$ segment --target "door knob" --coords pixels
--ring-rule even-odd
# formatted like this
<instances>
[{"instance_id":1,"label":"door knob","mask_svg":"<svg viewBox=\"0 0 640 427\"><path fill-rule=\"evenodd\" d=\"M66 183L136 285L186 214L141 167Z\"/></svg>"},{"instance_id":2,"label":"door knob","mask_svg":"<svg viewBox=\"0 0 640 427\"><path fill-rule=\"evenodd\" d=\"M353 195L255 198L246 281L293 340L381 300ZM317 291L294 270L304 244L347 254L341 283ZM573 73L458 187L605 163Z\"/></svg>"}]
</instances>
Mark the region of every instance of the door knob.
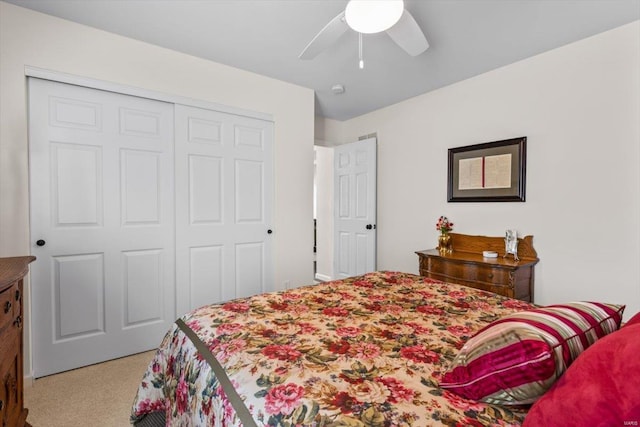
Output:
<instances>
[{"instance_id":1,"label":"door knob","mask_svg":"<svg viewBox=\"0 0 640 427\"><path fill-rule=\"evenodd\" d=\"M372 224L367 224L366 227L367 230L371 230L373 228Z\"/></svg>"},{"instance_id":2,"label":"door knob","mask_svg":"<svg viewBox=\"0 0 640 427\"><path fill-rule=\"evenodd\" d=\"M272 234L274 232L270 229L268 229L267 232L268 234Z\"/></svg>"},{"instance_id":3,"label":"door knob","mask_svg":"<svg viewBox=\"0 0 640 427\"><path fill-rule=\"evenodd\" d=\"M44 240L40 239L41 240L37 240L36 245L39 246L43 246L47 243Z\"/></svg>"}]
</instances>

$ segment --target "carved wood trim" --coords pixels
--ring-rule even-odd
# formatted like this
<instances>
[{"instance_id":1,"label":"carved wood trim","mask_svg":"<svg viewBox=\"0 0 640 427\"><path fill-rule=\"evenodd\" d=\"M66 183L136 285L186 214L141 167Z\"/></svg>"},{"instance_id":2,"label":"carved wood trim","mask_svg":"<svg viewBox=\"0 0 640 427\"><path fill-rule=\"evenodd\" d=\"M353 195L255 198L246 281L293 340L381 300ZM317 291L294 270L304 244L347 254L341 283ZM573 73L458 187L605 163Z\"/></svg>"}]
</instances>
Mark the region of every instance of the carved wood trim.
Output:
<instances>
[{"instance_id":1,"label":"carved wood trim","mask_svg":"<svg viewBox=\"0 0 640 427\"><path fill-rule=\"evenodd\" d=\"M469 235L456 233L449 233L451 236L453 252L468 252L482 254L483 251L496 251L500 257L505 256L505 246L504 237L496 237ZM522 238L518 238L518 257L521 259L534 260L538 260L537 253L533 247L533 236L529 235Z\"/></svg>"}]
</instances>

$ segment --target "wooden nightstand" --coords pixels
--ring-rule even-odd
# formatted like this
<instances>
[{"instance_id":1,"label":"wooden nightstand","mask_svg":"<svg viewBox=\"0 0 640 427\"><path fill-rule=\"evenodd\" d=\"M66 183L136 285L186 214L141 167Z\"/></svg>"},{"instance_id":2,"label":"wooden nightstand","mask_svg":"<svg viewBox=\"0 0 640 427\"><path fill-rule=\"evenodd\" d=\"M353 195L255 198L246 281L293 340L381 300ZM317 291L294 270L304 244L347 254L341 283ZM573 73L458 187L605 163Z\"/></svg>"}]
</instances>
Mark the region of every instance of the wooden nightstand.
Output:
<instances>
[{"instance_id":1,"label":"wooden nightstand","mask_svg":"<svg viewBox=\"0 0 640 427\"><path fill-rule=\"evenodd\" d=\"M23 277L28 273L28 264L36 259L32 255L23 257L0 258L0 421L2 426L22 427L30 425L26 421L28 411L24 408L23 397L23 297Z\"/></svg>"},{"instance_id":2,"label":"wooden nightstand","mask_svg":"<svg viewBox=\"0 0 640 427\"><path fill-rule=\"evenodd\" d=\"M420 275L448 282L456 283L533 303L534 293L534 268L539 260L532 244L533 236L528 236L518 239L518 253L519 261L514 261L512 254L505 258L504 238L499 237L475 236L451 233L453 252L448 254L441 253L436 249L417 251ZM482 251L494 251L498 253L498 258L483 258Z\"/></svg>"}]
</instances>

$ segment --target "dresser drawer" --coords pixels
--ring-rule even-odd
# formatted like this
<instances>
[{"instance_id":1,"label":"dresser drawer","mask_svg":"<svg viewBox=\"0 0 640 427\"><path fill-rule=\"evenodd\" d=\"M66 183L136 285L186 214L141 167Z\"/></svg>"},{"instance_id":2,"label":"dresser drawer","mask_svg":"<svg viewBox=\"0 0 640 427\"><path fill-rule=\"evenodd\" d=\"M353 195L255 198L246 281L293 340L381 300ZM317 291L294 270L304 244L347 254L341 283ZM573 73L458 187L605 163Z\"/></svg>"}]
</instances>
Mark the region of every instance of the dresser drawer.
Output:
<instances>
[{"instance_id":1,"label":"dresser drawer","mask_svg":"<svg viewBox=\"0 0 640 427\"><path fill-rule=\"evenodd\" d=\"M16 316L20 313L20 306L16 303L15 298L16 292L18 288L16 283L3 291L0 295L0 331L4 330L6 326L14 322Z\"/></svg>"},{"instance_id":2,"label":"dresser drawer","mask_svg":"<svg viewBox=\"0 0 640 427\"><path fill-rule=\"evenodd\" d=\"M426 258L423 266L423 270L430 273L433 273L449 277L455 277L464 278L470 280L474 280L476 275L475 269L475 265L469 265L462 263L451 262L440 258Z\"/></svg>"},{"instance_id":3,"label":"dresser drawer","mask_svg":"<svg viewBox=\"0 0 640 427\"><path fill-rule=\"evenodd\" d=\"M482 265L477 266L476 280L482 282L495 283L510 287L513 285L512 275L512 271L506 269Z\"/></svg>"}]
</instances>

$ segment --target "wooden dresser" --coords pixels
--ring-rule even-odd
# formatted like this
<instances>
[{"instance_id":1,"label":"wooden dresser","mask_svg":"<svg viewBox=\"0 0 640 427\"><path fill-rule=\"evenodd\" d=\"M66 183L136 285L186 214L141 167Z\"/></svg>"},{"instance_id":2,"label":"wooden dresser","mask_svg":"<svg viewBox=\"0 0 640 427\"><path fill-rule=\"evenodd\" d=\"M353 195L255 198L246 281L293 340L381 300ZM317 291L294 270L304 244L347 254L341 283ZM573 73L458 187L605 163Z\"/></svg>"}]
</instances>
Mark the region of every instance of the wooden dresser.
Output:
<instances>
[{"instance_id":1,"label":"wooden dresser","mask_svg":"<svg viewBox=\"0 0 640 427\"><path fill-rule=\"evenodd\" d=\"M36 259L32 255L23 257L0 258L0 419L2 427L22 427L27 425L26 420L28 410L24 408L23 394L23 279L28 271L28 264Z\"/></svg>"},{"instance_id":2,"label":"wooden dresser","mask_svg":"<svg viewBox=\"0 0 640 427\"><path fill-rule=\"evenodd\" d=\"M534 293L534 268L539 260L532 244L533 236L528 236L518 239L518 253L519 261L515 261L512 255L504 258L505 250L504 237L474 236L454 233L450 233L453 251L447 254L442 253L437 249L418 251L420 275L448 282L456 283L533 303ZM498 258L486 258L482 256L483 251L493 251L498 253Z\"/></svg>"}]
</instances>

